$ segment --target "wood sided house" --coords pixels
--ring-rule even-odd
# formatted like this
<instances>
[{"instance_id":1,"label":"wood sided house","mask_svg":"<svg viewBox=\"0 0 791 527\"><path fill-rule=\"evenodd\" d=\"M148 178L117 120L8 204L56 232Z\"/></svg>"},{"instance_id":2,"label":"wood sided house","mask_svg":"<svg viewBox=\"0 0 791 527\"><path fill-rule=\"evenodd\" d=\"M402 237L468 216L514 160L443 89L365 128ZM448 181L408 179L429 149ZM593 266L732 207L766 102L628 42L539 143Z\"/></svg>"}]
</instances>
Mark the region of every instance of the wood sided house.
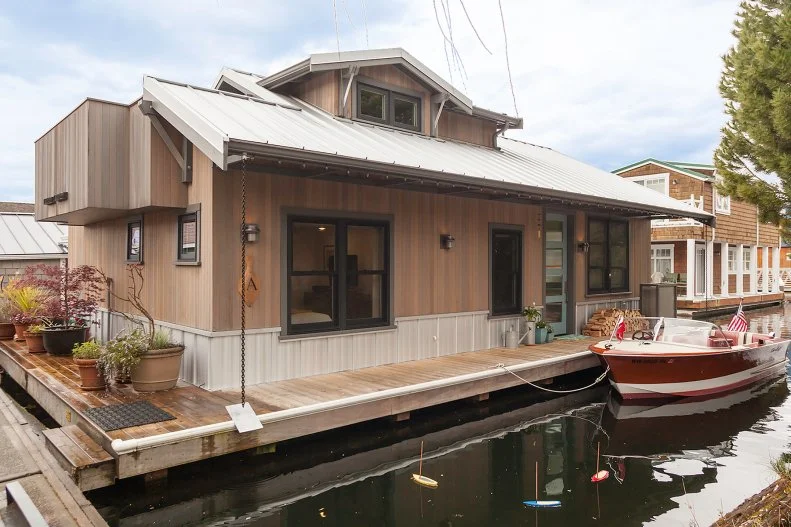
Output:
<instances>
[{"instance_id":1,"label":"wood sided house","mask_svg":"<svg viewBox=\"0 0 791 527\"><path fill-rule=\"evenodd\" d=\"M224 68L211 89L145 76L142 97L128 105L88 98L36 141L36 219L69 224L70 265L95 264L114 279L114 288L124 287L127 262L142 263L146 279L143 295L156 319L187 346L181 372L183 380L211 391L236 387L240 383L238 289L243 282L252 300L247 311L247 384L262 383L503 346L504 332L518 326L523 305L537 304L558 334L577 332L593 310L608 306L637 308L639 284L650 281L651 221L670 222L689 217L696 232L713 223L706 175L686 169L673 172L699 183L706 207L693 206L574 160L554 150L503 137L507 129L521 128L523 120L482 108L402 49L317 54L269 77ZM728 240L741 255L736 268L741 272L744 255L777 242L776 231L762 225L759 232ZM240 277L241 172L246 171L246 215L256 240L247 247L249 275ZM105 311L101 314L105 337L120 329L124 320ZM730 290L755 290L753 271ZM689 245L679 234L677 256Z\"/></svg>"},{"instance_id":2,"label":"wood sided house","mask_svg":"<svg viewBox=\"0 0 791 527\"><path fill-rule=\"evenodd\" d=\"M711 228L691 218L653 220L651 226L651 271L662 273L666 280L676 280L679 284L678 308L701 309L707 302L710 307L736 305L743 296L745 304L781 301L781 238L777 226L758 222L757 207L718 194L716 188L717 176L713 165L661 161L648 158L618 169L613 172L640 185L715 215L717 228Z\"/></svg>"}]
</instances>

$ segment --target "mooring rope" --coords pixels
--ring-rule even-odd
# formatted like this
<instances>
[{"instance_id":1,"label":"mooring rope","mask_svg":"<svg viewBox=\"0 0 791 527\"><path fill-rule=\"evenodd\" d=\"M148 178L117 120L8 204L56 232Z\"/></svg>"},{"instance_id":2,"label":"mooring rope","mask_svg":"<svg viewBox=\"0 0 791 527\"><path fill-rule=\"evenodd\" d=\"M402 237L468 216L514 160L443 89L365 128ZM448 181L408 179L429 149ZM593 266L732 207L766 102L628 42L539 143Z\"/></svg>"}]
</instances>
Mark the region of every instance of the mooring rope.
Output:
<instances>
[{"instance_id":1,"label":"mooring rope","mask_svg":"<svg viewBox=\"0 0 791 527\"><path fill-rule=\"evenodd\" d=\"M525 379L505 366L503 363L499 363L495 366L502 369L521 380L523 382L537 389L553 393L564 394L578 392L593 387L605 378L610 370L609 365L601 375L597 377L595 381L588 385L583 387L569 390L556 390L540 386Z\"/></svg>"}]
</instances>

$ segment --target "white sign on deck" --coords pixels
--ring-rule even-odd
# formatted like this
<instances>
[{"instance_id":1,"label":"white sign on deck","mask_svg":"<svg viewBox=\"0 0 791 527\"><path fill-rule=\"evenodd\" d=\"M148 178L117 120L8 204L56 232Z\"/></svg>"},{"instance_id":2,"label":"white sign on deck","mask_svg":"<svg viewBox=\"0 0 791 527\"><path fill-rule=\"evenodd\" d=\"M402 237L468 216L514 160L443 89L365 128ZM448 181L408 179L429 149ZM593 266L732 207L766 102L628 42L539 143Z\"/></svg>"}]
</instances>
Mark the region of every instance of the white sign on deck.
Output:
<instances>
[{"instance_id":1,"label":"white sign on deck","mask_svg":"<svg viewBox=\"0 0 791 527\"><path fill-rule=\"evenodd\" d=\"M264 428L252 408L249 402L243 404L228 405L226 408L239 433L243 433L261 429Z\"/></svg>"}]
</instances>

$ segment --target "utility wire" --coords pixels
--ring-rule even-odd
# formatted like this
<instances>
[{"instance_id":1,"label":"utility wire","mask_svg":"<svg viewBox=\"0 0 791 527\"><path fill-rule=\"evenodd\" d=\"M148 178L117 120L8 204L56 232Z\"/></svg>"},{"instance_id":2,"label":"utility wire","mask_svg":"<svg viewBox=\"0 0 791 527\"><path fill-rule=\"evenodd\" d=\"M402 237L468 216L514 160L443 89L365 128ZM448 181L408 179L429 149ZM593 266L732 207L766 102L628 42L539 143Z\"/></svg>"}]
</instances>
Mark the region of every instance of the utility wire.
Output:
<instances>
[{"instance_id":1,"label":"utility wire","mask_svg":"<svg viewBox=\"0 0 791 527\"><path fill-rule=\"evenodd\" d=\"M506 28L502 6L502 0L498 0L498 4L500 13L501 20L504 39L505 45L505 53L508 76L516 117L520 116L518 111L515 94L510 65L508 50L508 41L506 32Z\"/></svg>"},{"instance_id":2,"label":"utility wire","mask_svg":"<svg viewBox=\"0 0 791 527\"><path fill-rule=\"evenodd\" d=\"M451 84L453 83L453 72L451 67L447 49L448 45L448 39L445 33L439 18L437 9L436 0L433 0L433 5L435 16L436 21L439 29L443 37L443 43L446 61L450 78Z\"/></svg>"},{"instance_id":3,"label":"utility wire","mask_svg":"<svg viewBox=\"0 0 791 527\"><path fill-rule=\"evenodd\" d=\"M483 41L473 23L467 11L463 0L459 0L462 7L465 15L469 23L480 43L487 52L492 56L492 53Z\"/></svg>"},{"instance_id":4,"label":"utility wire","mask_svg":"<svg viewBox=\"0 0 791 527\"><path fill-rule=\"evenodd\" d=\"M365 28L366 48L370 50L369 39L367 20L367 15L366 0L362 0L363 15Z\"/></svg>"},{"instance_id":5,"label":"utility wire","mask_svg":"<svg viewBox=\"0 0 791 527\"><path fill-rule=\"evenodd\" d=\"M340 46L339 37L338 24L337 15L336 0L332 0L333 15L334 19L334 24L336 36L336 42L337 48L338 58L340 61Z\"/></svg>"}]
</instances>

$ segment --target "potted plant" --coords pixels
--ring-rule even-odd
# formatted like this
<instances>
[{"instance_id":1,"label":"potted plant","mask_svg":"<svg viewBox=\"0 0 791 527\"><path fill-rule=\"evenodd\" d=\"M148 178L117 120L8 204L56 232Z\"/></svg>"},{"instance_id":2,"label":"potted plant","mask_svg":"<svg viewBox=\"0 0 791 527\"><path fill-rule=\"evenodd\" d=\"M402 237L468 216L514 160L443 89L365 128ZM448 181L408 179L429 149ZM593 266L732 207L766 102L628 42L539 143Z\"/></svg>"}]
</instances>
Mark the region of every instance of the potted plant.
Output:
<instances>
[{"instance_id":1,"label":"potted plant","mask_svg":"<svg viewBox=\"0 0 791 527\"><path fill-rule=\"evenodd\" d=\"M530 306L524 308L522 314L526 322L526 329L527 333L526 342L527 345L532 345L536 344L536 322L540 317L540 311L535 307L535 302Z\"/></svg>"},{"instance_id":2,"label":"potted plant","mask_svg":"<svg viewBox=\"0 0 791 527\"><path fill-rule=\"evenodd\" d=\"M102 346L92 340L77 344L73 347L73 360L79 369L81 381L81 389L87 391L103 390L106 386L105 379L103 373L104 366L101 360L102 354Z\"/></svg>"},{"instance_id":3,"label":"potted plant","mask_svg":"<svg viewBox=\"0 0 791 527\"><path fill-rule=\"evenodd\" d=\"M11 304L14 313L11 320L15 328L16 340L24 340L24 333L30 325L38 321L38 318L45 300L45 295L42 290L34 286L22 284L19 280L13 280L4 291L5 296Z\"/></svg>"},{"instance_id":4,"label":"potted plant","mask_svg":"<svg viewBox=\"0 0 791 527\"><path fill-rule=\"evenodd\" d=\"M551 324L547 324L547 331L546 342L548 343L553 341L554 339L554 331Z\"/></svg>"},{"instance_id":5,"label":"potted plant","mask_svg":"<svg viewBox=\"0 0 791 527\"><path fill-rule=\"evenodd\" d=\"M4 293L0 295L0 340L12 339L15 334L15 329L12 318L15 313L14 308Z\"/></svg>"},{"instance_id":6,"label":"potted plant","mask_svg":"<svg viewBox=\"0 0 791 527\"><path fill-rule=\"evenodd\" d=\"M42 332L45 327L43 324L34 324L29 326L23 334L25 338L27 347L29 353L45 353L46 351L43 344L43 336Z\"/></svg>"},{"instance_id":7,"label":"potted plant","mask_svg":"<svg viewBox=\"0 0 791 527\"><path fill-rule=\"evenodd\" d=\"M140 327L130 331L125 331L107 342L101 351L100 358L104 376L108 384L114 382L124 385L131 375L132 368L137 365L148 346L148 339Z\"/></svg>"},{"instance_id":8,"label":"potted plant","mask_svg":"<svg viewBox=\"0 0 791 527\"><path fill-rule=\"evenodd\" d=\"M536 344L542 344L546 342L547 334L547 324L544 320L540 320L536 322L535 339Z\"/></svg>"},{"instance_id":9,"label":"potted plant","mask_svg":"<svg viewBox=\"0 0 791 527\"><path fill-rule=\"evenodd\" d=\"M86 331L98 306L104 283L101 275L95 267L84 265L70 269L67 264L60 266L41 264L27 267L18 281L22 285L34 287L42 291L44 299L42 312L46 327L42 330L44 347L51 355L69 355L75 345L86 340Z\"/></svg>"},{"instance_id":10,"label":"potted plant","mask_svg":"<svg viewBox=\"0 0 791 527\"><path fill-rule=\"evenodd\" d=\"M134 390L146 392L166 390L174 387L178 381L184 349L183 345L172 342L169 333L162 330L155 330L155 321L140 297L144 281L142 265L130 263L127 267L128 286L123 297L110 290L112 296L132 306L146 321L145 329L138 329L120 337L121 343L111 341L107 343L108 357L115 355L110 361L122 367L114 367L112 376L117 377L130 373ZM128 319L134 322L140 322L133 319L127 315ZM107 277L102 275L107 282Z\"/></svg>"}]
</instances>

